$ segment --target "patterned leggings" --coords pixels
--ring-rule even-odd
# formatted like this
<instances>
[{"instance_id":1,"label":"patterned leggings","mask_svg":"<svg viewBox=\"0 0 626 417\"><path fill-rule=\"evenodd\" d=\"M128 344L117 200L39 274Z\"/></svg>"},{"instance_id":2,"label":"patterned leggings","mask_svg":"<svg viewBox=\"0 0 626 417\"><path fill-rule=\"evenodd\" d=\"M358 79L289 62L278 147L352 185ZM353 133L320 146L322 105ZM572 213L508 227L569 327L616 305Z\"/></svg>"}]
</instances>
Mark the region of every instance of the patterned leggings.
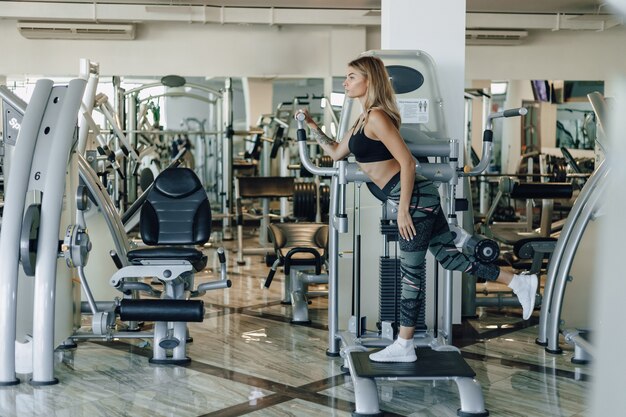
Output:
<instances>
[{"instance_id":1,"label":"patterned leggings","mask_svg":"<svg viewBox=\"0 0 626 417\"><path fill-rule=\"evenodd\" d=\"M417 234L413 239L408 241L399 237L402 286L400 306L400 325L406 327L415 327L420 305L424 302L425 294L425 281L424 266L426 251L430 250L440 264L447 270L461 271L488 280L497 280L500 271L498 266L491 264L484 264L477 261L472 257L464 254L457 249L454 243L454 237L449 228L441 207L439 192L433 183L420 175L416 175L409 208ZM395 185L390 183L384 190L392 189L387 193L388 198L398 203L400 198L400 187L399 176L395 176Z\"/></svg>"}]
</instances>

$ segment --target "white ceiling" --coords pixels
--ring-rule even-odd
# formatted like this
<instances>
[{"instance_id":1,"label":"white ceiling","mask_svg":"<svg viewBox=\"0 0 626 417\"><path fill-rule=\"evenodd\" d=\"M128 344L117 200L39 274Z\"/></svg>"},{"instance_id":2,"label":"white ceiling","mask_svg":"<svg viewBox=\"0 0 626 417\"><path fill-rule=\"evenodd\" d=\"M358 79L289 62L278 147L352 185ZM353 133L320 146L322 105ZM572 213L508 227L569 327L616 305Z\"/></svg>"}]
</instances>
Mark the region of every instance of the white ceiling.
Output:
<instances>
[{"instance_id":1,"label":"white ceiling","mask_svg":"<svg viewBox=\"0 0 626 417\"><path fill-rule=\"evenodd\" d=\"M239 7L258 7L332 9L381 9L381 0L79 0L52 0L56 3L89 3L146 4L179 6L184 5L197 5ZM599 0L466 0L467 12L533 13L607 13L603 1ZM25 1L52 2L50 0L16 0Z\"/></svg>"},{"instance_id":2,"label":"white ceiling","mask_svg":"<svg viewBox=\"0 0 626 417\"><path fill-rule=\"evenodd\" d=\"M13 0L0 0L0 18L13 19L30 24L44 22L75 22L122 23L133 24L151 21L201 23L291 25L347 25L380 26L380 14L381 0ZM604 31L624 24L623 18L612 16L605 2L598 0L466 0L467 10L466 27L471 30L491 31L487 36L500 39L511 33L493 33L493 31L572 30ZM513 40L516 44L527 33L515 33ZM419 2L429 0L413 0L419 11ZM470 36L485 37L485 32ZM312 9L303 14L302 8Z\"/></svg>"}]
</instances>

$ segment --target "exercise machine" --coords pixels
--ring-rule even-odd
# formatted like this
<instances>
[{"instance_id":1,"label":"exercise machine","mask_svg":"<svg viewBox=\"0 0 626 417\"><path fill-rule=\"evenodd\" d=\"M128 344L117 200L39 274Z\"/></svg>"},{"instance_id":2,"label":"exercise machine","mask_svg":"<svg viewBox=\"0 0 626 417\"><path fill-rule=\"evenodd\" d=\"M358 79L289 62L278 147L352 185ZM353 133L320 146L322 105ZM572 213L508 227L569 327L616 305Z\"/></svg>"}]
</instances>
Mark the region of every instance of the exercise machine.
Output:
<instances>
[{"instance_id":1,"label":"exercise machine","mask_svg":"<svg viewBox=\"0 0 626 417\"><path fill-rule=\"evenodd\" d=\"M7 201L9 209L5 214L6 222L0 235L0 246L5 248L1 273L3 278L0 293L4 313L2 318L3 346L0 362L0 385L13 385L20 382L16 377L16 349L32 347L32 385L50 385L58 382L53 375L53 355L55 347L70 347L75 339L94 338L107 339L128 336L114 331L115 315L129 321L154 320L160 323L153 334L132 333L132 337L154 337L155 349L153 360L163 363L180 363L188 360L184 355L185 321L202 321L202 302L187 304L186 295L197 296L210 289L225 288L231 283L226 279L224 262L220 281L201 284L194 289L191 270L201 268L202 264L186 265L203 256L197 250L183 248L129 251L124 262L143 264L125 266L118 257L120 272L113 277L125 299L105 304L94 300L83 271L92 247L85 225L84 211L92 203L98 204L105 216L116 214L106 202L106 194L97 188L97 177L84 175L91 169L82 156L71 153L78 112L86 81L78 78L66 86L55 86L51 80L38 80L32 99L26 110L12 157L14 161L10 177L11 198ZM196 179L194 185L186 190L209 215L199 216L202 223L197 229L203 235L190 243L202 243L210 232L210 211L204 190ZM76 335L73 330L79 327L81 307L78 282L82 284L92 316L92 335ZM166 289L161 294L136 279L142 271L162 278ZM157 300L136 298L138 290L163 297ZM159 186L154 192L165 191L166 197L182 197L165 186ZM164 178L166 185L182 183L176 178ZM181 244L175 239L183 239L184 230L167 243ZM117 217L117 227L110 222L109 229L123 230ZM150 233L150 216L146 217L144 228ZM154 216L164 230L169 230L158 216ZM161 243L161 237L153 234L149 239ZM162 203L162 197L150 200L153 205ZM20 340L32 333L32 342ZM27 278L17 279L24 275L34 275L34 281ZM165 351L172 349L173 357L167 357ZM171 170L184 176L185 170ZM82 167L83 175L79 175L77 165ZM25 201L36 201L26 208ZM123 241L122 237L116 235L115 241ZM79 185L79 178L88 185ZM122 244L120 254L127 249Z\"/></svg>"},{"instance_id":2,"label":"exercise machine","mask_svg":"<svg viewBox=\"0 0 626 417\"><path fill-rule=\"evenodd\" d=\"M309 297L313 295L327 295L327 292L317 292L313 293L308 291L308 284L328 284L328 275L322 271L325 267L328 238L328 225L321 223L278 223L269 225L269 231L274 247L275 260L272 265L264 285L265 288L269 288L271 284L278 267L283 266L285 275L283 290L283 303L292 305L292 324L310 324L308 308Z\"/></svg>"},{"instance_id":3,"label":"exercise machine","mask_svg":"<svg viewBox=\"0 0 626 417\"><path fill-rule=\"evenodd\" d=\"M606 193L612 168L606 159L602 159L593 173L586 182L569 215L557 242L548 270L548 274L544 291L544 303L541 310L537 342L540 346L545 346L548 353L558 354L562 352L559 342L559 334L563 333L565 340L575 346L574 362L583 363L587 362L593 354L593 346L590 340L588 329L561 328L563 324L562 312L567 286L573 279L585 279L585 277L574 277L571 270L574 262L574 257L579 249L587 231L602 211L602 207L606 204ZM605 156L610 156L602 139L606 137L606 124L608 110L604 98L598 93L590 93L588 97L597 115L599 131L596 141Z\"/></svg>"},{"instance_id":4,"label":"exercise machine","mask_svg":"<svg viewBox=\"0 0 626 417\"><path fill-rule=\"evenodd\" d=\"M451 343L452 307L452 272L446 270L442 312L443 318L441 328L426 349L430 354L424 355L435 368L422 367L421 359L411 367L398 372L383 364L370 363L367 357L367 348L358 342L359 332L352 336L338 332L337 314L338 298L338 234L347 232L348 224L345 206L345 187L348 182L367 182L368 178L356 165L345 160L337 161L333 168L319 168L312 163L308 156L303 114L297 114L298 126L297 136L301 162L312 174L332 176L331 191L331 206L329 224L329 342L328 355L338 355L340 340L344 343L341 353L352 377L355 389L356 409L355 415L380 415L376 378L432 380L454 380L459 388L461 403L460 415L487 416L479 383L474 379L475 375ZM446 138L434 66L431 57L420 51L371 51L365 53L381 57L386 64L399 99L406 98L417 114L413 113L405 119L408 124L401 129L401 133L415 157L441 157L441 163L417 163L415 171L435 181L447 184L444 204L451 227L462 235L461 228L457 229L455 188L462 171L458 165L459 150L457 141ZM485 169L491 156L492 138L490 134L485 134L483 142L483 157L479 165L465 174L476 175ZM344 105L339 135L346 131L351 104L349 100ZM492 118L517 116L524 113L522 109L514 109L497 114ZM391 219L397 209L392 202L387 201L385 208ZM421 100L408 94L420 89ZM361 320L357 314L357 324Z\"/></svg>"}]
</instances>

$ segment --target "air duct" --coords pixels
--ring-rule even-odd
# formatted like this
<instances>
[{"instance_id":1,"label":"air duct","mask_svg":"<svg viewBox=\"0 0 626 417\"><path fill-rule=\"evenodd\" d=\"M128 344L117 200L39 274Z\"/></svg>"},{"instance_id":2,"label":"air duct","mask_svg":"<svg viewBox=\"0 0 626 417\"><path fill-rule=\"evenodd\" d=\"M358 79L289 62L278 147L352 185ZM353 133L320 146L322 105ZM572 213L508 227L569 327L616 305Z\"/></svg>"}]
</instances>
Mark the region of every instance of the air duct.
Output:
<instances>
[{"instance_id":1,"label":"air duct","mask_svg":"<svg viewBox=\"0 0 626 417\"><path fill-rule=\"evenodd\" d=\"M60 22L40 22L18 21L17 27L21 35L29 39L62 39L85 40L131 40L135 38L135 24L114 24L92 23L80 23L72 22L68 23Z\"/></svg>"}]
</instances>

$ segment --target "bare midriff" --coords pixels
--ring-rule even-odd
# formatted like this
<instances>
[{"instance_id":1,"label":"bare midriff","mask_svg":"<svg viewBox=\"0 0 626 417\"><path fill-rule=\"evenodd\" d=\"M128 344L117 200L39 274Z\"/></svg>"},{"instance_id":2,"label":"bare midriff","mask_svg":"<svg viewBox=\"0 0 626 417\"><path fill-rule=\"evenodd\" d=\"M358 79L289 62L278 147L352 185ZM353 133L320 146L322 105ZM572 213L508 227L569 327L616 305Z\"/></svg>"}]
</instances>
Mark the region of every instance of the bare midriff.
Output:
<instances>
[{"instance_id":1,"label":"bare midriff","mask_svg":"<svg viewBox=\"0 0 626 417\"><path fill-rule=\"evenodd\" d=\"M396 159L389 159L391 160L365 163L359 163L359 166L362 170L381 190L389 181L392 178L400 171L400 165Z\"/></svg>"}]
</instances>

